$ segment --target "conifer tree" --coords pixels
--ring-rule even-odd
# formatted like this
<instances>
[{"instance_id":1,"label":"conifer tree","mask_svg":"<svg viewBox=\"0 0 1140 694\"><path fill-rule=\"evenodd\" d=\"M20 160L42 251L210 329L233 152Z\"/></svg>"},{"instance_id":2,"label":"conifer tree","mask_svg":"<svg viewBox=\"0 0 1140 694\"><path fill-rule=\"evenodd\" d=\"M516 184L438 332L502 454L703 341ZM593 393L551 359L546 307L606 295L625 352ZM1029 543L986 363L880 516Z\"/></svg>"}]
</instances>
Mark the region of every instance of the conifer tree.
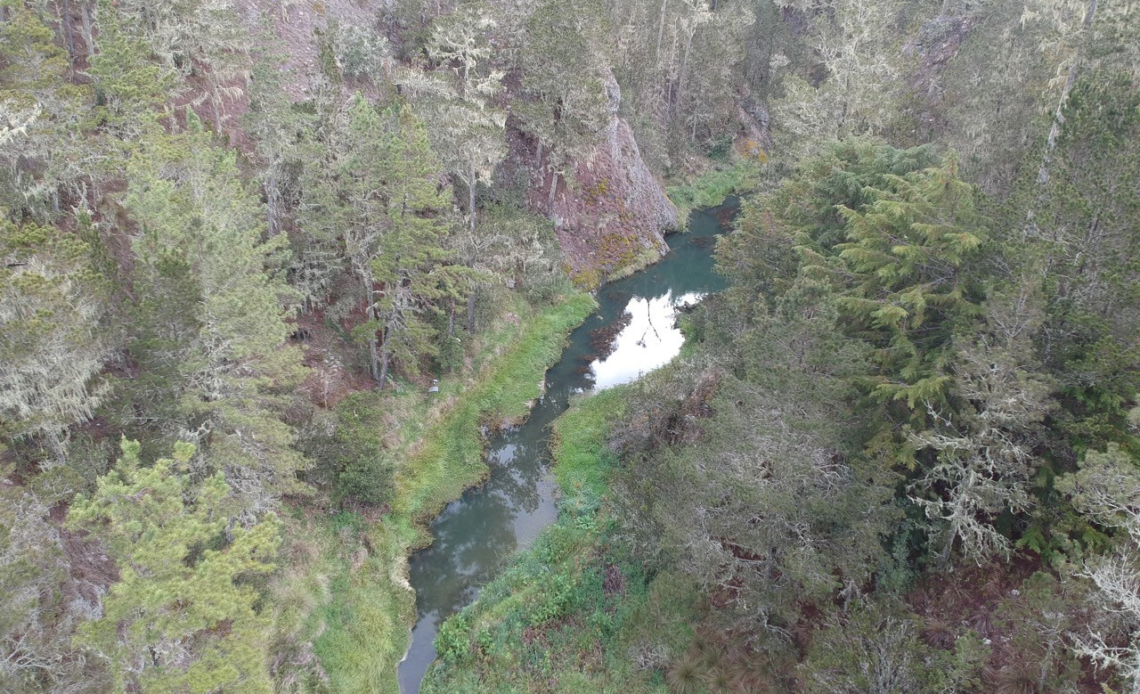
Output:
<instances>
[{"instance_id":1,"label":"conifer tree","mask_svg":"<svg viewBox=\"0 0 1140 694\"><path fill-rule=\"evenodd\" d=\"M272 572L279 543L280 522L271 513L249 528L235 527L221 510L229 489L221 472L195 484L187 467L196 450L188 443L175 444L173 457L144 467L138 442L123 441L122 455L114 470L99 480L98 489L89 497L79 496L68 513L68 525L89 530L105 544L121 575L104 600L104 615L80 628L77 639L108 662L117 692L271 692L266 653L267 618L257 608L259 594L248 580Z\"/></svg>"},{"instance_id":2,"label":"conifer tree","mask_svg":"<svg viewBox=\"0 0 1140 694\"><path fill-rule=\"evenodd\" d=\"M184 76L198 75L204 78L208 90L199 102L209 99L216 130L222 130L226 116L226 102L244 94L248 41L232 0L117 0L104 9L119 14L123 29L131 38L146 41L158 62Z\"/></svg>"},{"instance_id":3,"label":"conifer tree","mask_svg":"<svg viewBox=\"0 0 1140 694\"><path fill-rule=\"evenodd\" d=\"M86 179L97 158L82 132L90 114L94 95L89 87L74 84L70 79L71 70L65 50L57 44L48 19L21 0L2 0L0 8L7 20L0 23L0 203L15 220L25 213L42 222L52 220L65 210L61 197L84 198Z\"/></svg>"},{"instance_id":4,"label":"conifer tree","mask_svg":"<svg viewBox=\"0 0 1140 694\"><path fill-rule=\"evenodd\" d=\"M159 398L173 396L177 420L157 423L166 436L191 436L225 452L228 478L253 513L270 507L278 494L302 491L294 474L306 464L291 446L293 433L278 417L303 374L296 351L282 345L290 332L282 305L292 297L280 271L285 237L264 238L264 214L237 172L235 153L215 146L192 113L187 131L176 136L153 135L134 151L129 168L130 184L124 205L140 228L135 240L136 286L144 297L140 309L155 297L178 298L175 304L153 305L151 316L159 325L137 325L138 333L154 327L161 329L175 318L182 325L165 339L167 354L141 350L140 356L169 374L167 382L152 382Z\"/></svg>"},{"instance_id":5,"label":"conifer tree","mask_svg":"<svg viewBox=\"0 0 1140 694\"><path fill-rule=\"evenodd\" d=\"M64 461L63 438L70 425L88 419L107 391L99 376L112 345L104 321L109 308L107 288L91 265L91 247L76 235L32 223L18 226L0 216L0 437L44 436L57 464Z\"/></svg>"},{"instance_id":6,"label":"conifer tree","mask_svg":"<svg viewBox=\"0 0 1140 694\"><path fill-rule=\"evenodd\" d=\"M444 164L467 187L470 234L475 235L476 223L475 197L477 184L490 182L496 165L506 156L505 134L506 113L491 101L501 87L503 72L489 68L491 51L487 36L498 25L488 6L466 5L454 14L436 21L427 49L429 56L444 69L453 69L457 78L432 101L429 133Z\"/></svg>"},{"instance_id":7,"label":"conifer tree","mask_svg":"<svg viewBox=\"0 0 1140 694\"><path fill-rule=\"evenodd\" d=\"M376 327L381 336L379 381L385 384L390 362L394 358L410 369L420 357L433 354L436 350L432 340L434 332L427 318L429 313L439 310L439 302L461 297L464 286L478 275L474 271L454 263L454 256L444 243L449 230L446 215L450 202L449 191L438 184L440 165L429 144L426 130L408 105L388 113L392 128L387 151L388 179L386 212L390 223L382 238L382 252L370 262L375 278L382 287L374 304Z\"/></svg>"},{"instance_id":8,"label":"conifer tree","mask_svg":"<svg viewBox=\"0 0 1140 694\"><path fill-rule=\"evenodd\" d=\"M560 178L565 176L571 161L585 154L598 140L600 133L609 121L604 73L605 66L599 53L598 19L603 15L593 0L574 0L567 2L549 0L538 5L528 18L526 43L520 54L525 98L515 102L513 112L520 117L524 130L538 140L538 161L551 175L548 200L552 205Z\"/></svg>"}]
</instances>

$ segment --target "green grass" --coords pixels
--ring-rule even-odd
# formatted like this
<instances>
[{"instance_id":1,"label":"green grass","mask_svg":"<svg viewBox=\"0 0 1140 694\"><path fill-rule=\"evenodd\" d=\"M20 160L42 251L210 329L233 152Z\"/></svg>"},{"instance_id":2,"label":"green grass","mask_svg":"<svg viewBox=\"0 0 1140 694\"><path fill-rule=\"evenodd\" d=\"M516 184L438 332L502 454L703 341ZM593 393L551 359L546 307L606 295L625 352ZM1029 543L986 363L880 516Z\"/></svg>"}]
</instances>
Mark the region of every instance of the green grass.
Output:
<instances>
[{"instance_id":1,"label":"green grass","mask_svg":"<svg viewBox=\"0 0 1140 694\"><path fill-rule=\"evenodd\" d=\"M496 425L503 420L523 417L529 412L529 402L541 396L540 382L545 371L560 355L567 334L584 320L597 305L591 296L577 294L550 310L544 312L527 321L523 333L498 359L488 375L463 394L452 412L426 435L422 445L403 469L398 482L396 514L416 523L427 521L466 489L481 480L486 473L480 425Z\"/></svg>"},{"instance_id":2,"label":"green grass","mask_svg":"<svg viewBox=\"0 0 1140 694\"><path fill-rule=\"evenodd\" d=\"M754 187L758 174L757 163L737 159L731 167L711 169L692 180L679 185L670 185L667 189L668 196L678 208L681 220L687 220L690 214L694 210L719 206L731 195L745 192Z\"/></svg>"},{"instance_id":3,"label":"green grass","mask_svg":"<svg viewBox=\"0 0 1140 694\"><path fill-rule=\"evenodd\" d=\"M608 506L609 482L619 460L607 443L612 426L625 412L625 389L618 387L579 401L554 424L555 475L563 491L559 520L543 532L532 547L481 592L479 600L443 625L436 643L442 661L430 671L420 691L426 694L473 694L477 692L541 692L639 694L665 694L660 668L636 669L631 655L641 649L659 649L666 653L680 653L690 643L697 593L687 581L674 574L660 574L651 579L615 539L616 523Z\"/></svg>"},{"instance_id":4,"label":"green grass","mask_svg":"<svg viewBox=\"0 0 1140 694\"><path fill-rule=\"evenodd\" d=\"M587 294L574 294L538 311L516 298L504 318L478 339L468 374L441 378L439 394L428 395L419 387L406 384L386 392L368 414L389 431L389 446L400 462L392 511L377 523L353 513L303 516L299 507L289 526L291 562L274 587L274 655L288 657L287 682L278 682L278 690L338 694L398 694L397 664L406 651L415 617L414 596L407 584L407 560L411 552L429 540L424 524L448 502L486 475L480 427L527 415L529 402L541 395L540 382L545 371L559 356L567 334L593 311L597 303ZM304 643L313 643L311 654L305 650Z\"/></svg>"}]
</instances>

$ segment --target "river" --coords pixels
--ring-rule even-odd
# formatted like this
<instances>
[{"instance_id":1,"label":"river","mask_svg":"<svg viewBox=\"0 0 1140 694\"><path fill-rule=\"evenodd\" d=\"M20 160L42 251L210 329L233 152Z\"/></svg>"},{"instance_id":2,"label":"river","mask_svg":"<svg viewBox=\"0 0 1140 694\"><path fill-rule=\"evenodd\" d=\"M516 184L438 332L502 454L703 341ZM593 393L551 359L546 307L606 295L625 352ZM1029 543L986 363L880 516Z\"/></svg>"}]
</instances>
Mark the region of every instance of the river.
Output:
<instances>
[{"instance_id":1,"label":"river","mask_svg":"<svg viewBox=\"0 0 1140 694\"><path fill-rule=\"evenodd\" d=\"M713 272L713 244L720 229L714 210L693 212L689 232L667 237L671 252L660 262L625 279L604 286L598 294L599 309L572 333L559 361L545 375L546 390L522 425L503 430L488 443L486 456L492 473L484 484L468 491L448 506L431 525L433 544L410 559L410 582L416 593L417 613L410 649L398 672L401 694L418 694L420 682L436 656L433 643L439 624L477 598L480 588L494 578L520 550L525 549L557 515L557 487L550 472L549 424L567 409L572 395L627 383L675 358L684 340L675 323L677 307L698 302L704 295L723 289L723 280ZM601 333L614 333L612 341L604 339ZM599 343L610 342L609 350Z\"/></svg>"}]
</instances>

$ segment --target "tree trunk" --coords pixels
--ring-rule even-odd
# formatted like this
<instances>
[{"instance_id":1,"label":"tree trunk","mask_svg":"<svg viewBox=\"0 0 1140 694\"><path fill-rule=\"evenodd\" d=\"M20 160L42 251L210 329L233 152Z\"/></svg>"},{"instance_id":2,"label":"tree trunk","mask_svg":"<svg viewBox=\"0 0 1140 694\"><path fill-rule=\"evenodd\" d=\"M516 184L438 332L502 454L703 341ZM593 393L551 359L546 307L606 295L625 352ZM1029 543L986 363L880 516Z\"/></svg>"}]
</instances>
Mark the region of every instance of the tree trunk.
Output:
<instances>
[{"instance_id":1,"label":"tree trunk","mask_svg":"<svg viewBox=\"0 0 1140 694\"><path fill-rule=\"evenodd\" d=\"M363 282L364 294L364 298L367 305L367 314L371 320L378 322L379 316L376 309L374 293L374 285L373 278L365 272L361 272ZM378 366L377 344L377 331L376 330L369 340L370 362L370 370L372 378L380 383L383 388L383 381L380 374Z\"/></svg>"},{"instance_id":2,"label":"tree trunk","mask_svg":"<svg viewBox=\"0 0 1140 694\"><path fill-rule=\"evenodd\" d=\"M674 106L675 111L679 108L683 95L684 84L690 55L692 42L696 32L696 26L689 33L684 54L675 97Z\"/></svg>"},{"instance_id":3,"label":"tree trunk","mask_svg":"<svg viewBox=\"0 0 1140 694\"><path fill-rule=\"evenodd\" d=\"M373 379L382 385L383 385L379 369L379 364L377 348L377 336L373 335L372 339L369 340L370 362L370 373Z\"/></svg>"},{"instance_id":4,"label":"tree trunk","mask_svg":"<svg viewBox=\"0 0 1140 694\"><path fill-rule=\"evenodd\" d=\"M666 101L666 114L670 114L672 110L676 86L674 75L675 60L677 52L677 34L673 32L668 63L668 70L666 84L666 91L665 95Z\"/></svg>"},{"instance_id":5,"label":"tree trunk","mask_svg":"<svg viewBox=\"0 0 1140 694\"><path fill-rule=\"evenodd\" d=\"M469 334L474 334L475 328L475 306L477 289L473 289L471 293L469 294L467 302L467 311L468 325L467 327Z\"/></svg>"},{"instance_id":6,"label":"tree trunk","mask_svg":"<svg viewBox=\"0 0 1140 694\"><path fill-rule=\"evenodd\" d=\"M49 431L46 435L48 446L52 453L53 460L48 464L42 466L44 470L64 465L67 459L65 447L59 436L58 432L54 431Z\"/></svg>"},{"instance_id":7,"label":"tree trunk","mask_svg":"<svg viewBox=\"0 0 1140 694\"><path fill-rule=\"evenodd\" d=\"M548 213L552 213L556 195L558 179L559 175L557 171L553 169L551 179L551 183L548 195Z\"/></svg>"},{"instance_id":8,"label":"tree trunk","mask_svg":"<svg viewBox=\"0 0 1140 694\"><path fill-rule=\"evenodd\" d=\"M268 232L270 237L275 237L281 232L280 215L281 200L280 189L278 183L278 174L275 166L270 169L271 173L265 184Z\"/></svg>"},{"instance_id":9,"label":"tree trunk","mask_svg":"<svg viewBox=\"0 0 1140 694\"><path fill-rule=\"evenodd\" d=\"M215 119L215 131L220 135L222 131L222 118L221 99L218 84L212 85L213 99L212 97Z\"/></svg>"},{"instance_id":10,"label":"tree trunk","mask_svg":"<svg viewBox=\"0 0 1140 694\"><path fill-rule=\"evenodd\" d=\"M391 336L391 331L390 326L383 331L380 355L380 370L378 379L381 390L386 389L389 370L390 360L390 352L388 348L389 340Z\"/></svg>"},{"instance_id":11,"label":"tree trunk","mask_svg":"<svg viewBox=\"0 0 1140 694\"><path fill-rule=\"evenodd\" d=\"M666 16L667 0L663 0L661 8L659 26L659 30L656 47L655 60L658 65L660 64L660 53L664 30Z\"/></svg>"},{"instance_id":12,"label":"tree trunk","mask_svg":"<svg viewBox=\"0 0 1140 694\"><path fill-rule=\"evenodd\" d=\"M447 335L450 339L454 334L455 302L453 297L449 301L448 328Z\"/></svg>"},{"instance_id":13,"label":"tree trunk","mask_svg":"<svg viewBox=\"0 0 1140 694\"><path fill-rule=\"evenodd\" d=\"M95 43L90 12L86 0L80 6L85 42L86 42L86 54L89 59L95 53Z\"/></svg>"},{"instance_id":14,"label":"tree trunk","mask_svg":"<svg viewBox=\"0 0 1140 694\"><path fill-rule=\"evenodd\" d=\"M470 226L473 235L476 229L476 210L475 206L476 200L476 183L477 179L474 162L470 162L468 185L469 189L469 204Z\"/></svg>"}]
</instances>

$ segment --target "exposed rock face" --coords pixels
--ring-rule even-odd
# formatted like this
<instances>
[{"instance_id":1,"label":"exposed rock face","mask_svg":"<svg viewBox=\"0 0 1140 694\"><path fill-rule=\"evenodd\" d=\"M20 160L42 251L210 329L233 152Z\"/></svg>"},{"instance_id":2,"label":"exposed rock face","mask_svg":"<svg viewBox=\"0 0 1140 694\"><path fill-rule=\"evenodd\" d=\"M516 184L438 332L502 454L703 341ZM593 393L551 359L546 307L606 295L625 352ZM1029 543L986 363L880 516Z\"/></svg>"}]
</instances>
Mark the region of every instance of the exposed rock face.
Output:
<instances>
[{"instance_id":1,"label":"exposed rock face","mask_svg":"<svg viewBox=\"0 0 1140 694\"><path fill-rule=\"evenodd\" d=\"M537 212L549 215L555 223L556 233L573 275L581 284L592 286L628 269L656 260L668 251L662 235L668 231L678 229L680 225L678 210L665 194L663 187L645 163L631 128L618 114L621 98L620 88L612 76L607 76L606 87L609 100L610 120L593 151L571 165L572 181L559 176L551 197L552 172L543 169L531 172L532 187L528 203ZM510 138L512 147L511 158L516 162L536 162L535 145L517 134Z\"/></svg>"},{"instance_id":2,"label":"exposed rock face","mask_svg":"<svg viewBox=\"0 0 1140 694\"><path fill-rule=\"evenodd\" d=\"M760 157L765 156L772 146L770 131L770 116L765 106L760 102L754 99L749 93L744 93L737 107L737 116L741 126L736 139L736 147L744 156L753 157Z\"/></svg>"}]
</instances>

